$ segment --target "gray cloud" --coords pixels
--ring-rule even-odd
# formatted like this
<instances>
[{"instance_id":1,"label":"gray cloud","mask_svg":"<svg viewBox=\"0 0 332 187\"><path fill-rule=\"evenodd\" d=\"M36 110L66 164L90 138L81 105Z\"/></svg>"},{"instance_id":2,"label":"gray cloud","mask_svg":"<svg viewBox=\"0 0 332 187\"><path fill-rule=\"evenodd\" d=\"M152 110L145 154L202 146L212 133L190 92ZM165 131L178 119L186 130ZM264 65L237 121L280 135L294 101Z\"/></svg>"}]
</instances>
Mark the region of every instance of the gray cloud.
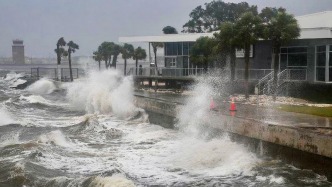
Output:
<instances>
[{"instance_id":1,"label":"gray cloud","mask_svg":"<svg viewBox=\"0 0 332 187\"><path fill-rule=\"evenodd\" d=\"M176 27L180 31L183 25L189 18L190 11L197 6L212 0L107 0L31 0L0 0L0 56L11 56L11 45L12 39L20 38L25 41L26 56L43 57L55 57L54 50L57 39L62 36L67 40L72 40L80 45L80 49L75 55L90 55L102 41L113 41L117 42L119 36L144 35L156 35L162 33L161 29L166 25L170 25ZM332 9L332 0L248 0L248 4L256 4L260 9L267 6L283 6L290 12L296 15L300 15ZM240 0L234 0L231 2L240 2Z\"/></svg>"}]
</instances>

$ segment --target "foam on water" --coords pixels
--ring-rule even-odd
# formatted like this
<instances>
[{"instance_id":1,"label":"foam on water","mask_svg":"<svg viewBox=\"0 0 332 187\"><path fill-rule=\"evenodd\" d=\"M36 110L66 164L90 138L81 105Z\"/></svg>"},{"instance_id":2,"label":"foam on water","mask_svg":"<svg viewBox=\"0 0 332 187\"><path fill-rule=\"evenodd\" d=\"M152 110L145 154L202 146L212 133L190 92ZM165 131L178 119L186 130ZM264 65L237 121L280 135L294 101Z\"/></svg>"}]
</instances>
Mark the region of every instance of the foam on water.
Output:
<instances>
[{"instance_id":1,"label":"foam on water","mask_svg":"<svg viewBox=\"0 0 332 187\"><path fill-rule=\"evenodd\" d=\"M0 147L5 147L3 146L18 144L20 143L19 138L19 133L10 133L6 135L5 135L0 138Z\"/></svg>"},{"instance_id":2,"label":"foam on water","mask_svg":"<svg viewBox=\"0 0 332 187\"><path fill-rule=\"evenodd\" d=\"M208 176L218 176L237 175L241 174L246 175L251 175L251 170L256 164L259 160L251 153L244 147L231 141L228 137L222 137L224 138L206 141L193 138L186 138L182 140L176 147L176 152L173 156L170 163L173 163L174 167L181 168L194 173L207 175Z\"/></svg>"},{"instance_id":3,"label":"foam on water","mask_svg":"<svg viewBox=\"0 0 332 187\"><path fill-rule=\"evenodd\" d=\"M53 81L43 78L42 78L29 86L26 90L33 94L37 94L41 95L46 94L51 94L55 89L56 91L56 87Z\"/></svg>"},{"instance_id":4,"label":"foam on water","mask_svg":"<svg viewBox=\"0 0 332 187\"><path fill-rule=\"evenodd\" d=\"M119 117L129 117L137 110L133 103L133 88L132 77L124 77L117 71L112 69L99 72L95 71L91 72L87 78L83 80L72 83L67 84L64 86L68 89L67 97L71 104L78 109L84 109L87 113L110 114L114 114Z\"/></svg>"},{"instance_id":5,"label":"foam on water","mask_svg":"<svg viewBox=\"0 0 332 187\"><path fill-rule=\"evenodd\" d=\"M11 72L9 73L5 76L3 80L8 81L14 81L24 76L24 74L23 73L19 73Z\"/></svg>"},{"instance_id":6,"label":"foam on water","mask_svg":"<svg viewBox=\"0 0 332 187\"><path fill-rule=\"evenodd\" d=\"M15 123L15 121L10 113L3 107L1 108L0 109L0 126L7 125L13 123Z\"/></svg>"},{"instance_id":7,"label":"foam on water","mask_svg":"<svg viewBox=\"0 0 332 187\"><path fill-rule=\"evenodd\" d=\"M33 95L25 96L21 95L19 98L20 100L25 101L32 104L36 104L37 103L47 105L56 105L55 103L50 101L39 95Z\"/></svg>"},{"instance_id":8,"label":"foam on water","mask_svg":"<svg viewBox=\"0 0 332 187\"><path fill-rule=\"evenodd\" d=\"M38 140L38 142L45 144L57 145L60 146L64 147L68 147L72 146L72 143L68 140L67 139L60 130L56 130L46 134L41 135Z\"/></svg>"},{"instance_id":9,"label":"foam on water","mask_svg":"<svg viewBox=\"0 0 332 187\"><path fill-rule=\"evenodd\" d=\"M89 187L133 187L135 186L133 182L129 180L124 176L120 174L116 174L110 177L103 177L97 176L89 185Z\"/></svg>"}]
</instances>

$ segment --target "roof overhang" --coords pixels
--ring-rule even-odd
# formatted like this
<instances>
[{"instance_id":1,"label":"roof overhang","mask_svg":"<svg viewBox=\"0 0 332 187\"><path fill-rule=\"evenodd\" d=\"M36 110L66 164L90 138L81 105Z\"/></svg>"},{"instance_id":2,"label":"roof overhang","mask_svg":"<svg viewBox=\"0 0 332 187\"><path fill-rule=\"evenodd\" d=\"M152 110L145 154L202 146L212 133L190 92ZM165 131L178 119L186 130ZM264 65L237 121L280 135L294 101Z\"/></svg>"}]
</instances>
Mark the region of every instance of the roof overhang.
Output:
<instances>
[{"instance_id":1,"label":"roof overhang","mask_svg":"<svg viewBox=\"0 0 332 187\"><path fill-rule=\"evenodd\" d=\"M157 36L137 36L123 37L119 37L119 42L122 43L126 43L145 42L195 42L198 38L203 37L213 37L213 34L215 33L190 33L186 34L168 34Z\"/></svg>"}]
</instances>

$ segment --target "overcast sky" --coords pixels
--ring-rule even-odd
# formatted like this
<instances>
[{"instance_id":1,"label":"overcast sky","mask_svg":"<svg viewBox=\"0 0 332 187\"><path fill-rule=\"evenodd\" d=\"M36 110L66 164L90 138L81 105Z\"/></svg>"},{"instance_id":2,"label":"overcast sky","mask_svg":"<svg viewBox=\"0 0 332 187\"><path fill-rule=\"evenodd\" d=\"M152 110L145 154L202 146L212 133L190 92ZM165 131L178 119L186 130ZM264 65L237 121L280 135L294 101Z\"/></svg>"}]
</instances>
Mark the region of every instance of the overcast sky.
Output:
<instances>
[{"instance_id":1,"label":"overcast sky","mask_svg":"<svg viewBox=\"0 0 332 187\"><path fill-rule=\"evenodd\" d=\"M55 57L54 49L57 39L62 36L68 41L71 40L79 44L80 48L75 55L91 55L101 42L106 41L112 41L117 42L119 36L150 35L155 35L162 34L162 28L167 25L173 26L180 32L183 24L189 19L189 13L196 7L212 0L0 0L0 57L5 56L11 56L11 47L13 39L23 39L25 46L25 55L36 57ZM332 10L332 0L248 0L247 2L252 5L258 5L259 9L269 6L284 7L291 13L295 15L301 15L323 11ZM225 2L241 2L241 0L229 0Z\"/></svg>"}]
</instances>

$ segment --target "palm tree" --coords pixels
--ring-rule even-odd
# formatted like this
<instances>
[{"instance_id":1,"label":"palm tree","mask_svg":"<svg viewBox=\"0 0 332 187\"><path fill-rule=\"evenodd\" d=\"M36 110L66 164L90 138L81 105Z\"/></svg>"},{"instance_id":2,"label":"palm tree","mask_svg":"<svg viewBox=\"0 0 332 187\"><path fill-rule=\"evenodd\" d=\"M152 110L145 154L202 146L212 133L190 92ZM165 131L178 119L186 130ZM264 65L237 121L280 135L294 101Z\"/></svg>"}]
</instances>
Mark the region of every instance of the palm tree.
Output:
<instances>
[{"instance_id":1,"label":"palm tree","mask_svg":"<svg viewBox=\"0 0 332 187\"><path fill-rule=\"evenodd\" d=\"M236 35L236 43L240 43L238 44L241 45L244 50L245 62L245 96L247 100L249 97L249 61L250 49L251 45L255 44L262 35L263 27L262 21L261 18L255 15L251 12L247 12L241 15L239 19L240 20L237 20L234 26L235 31Z\"/></svg>"},{"instance_id":2,"label":"palm tree","mask_svg":"<svg viewBox=\"0 0 332 187\"><path fill-rule=\"evenodd\" d=\"M237 48L241 47L237 45L236 40L236 35L235 31L234 24L230 22L224 22L220 27L220 31L219 33L215 33L214 36L216 40L217 46L217 50L226 55L226 59L228 55L230 58L230 67L231 77L231 81L234 81L235 79L236 56L236 48Z\"/></svg>"},{"instance_id":3,"label":"palm tree","mask_svg":"<svg viewBox=\"0 0 332 187\"><path fill-rule=\"evenodd\" d=\"M73 53L80 48L79 47L76 43L72 42L74 41L70 41L67 43L68 49L68 59L69 63L70 77L71 82L73 82L72 68L71 63L71 53Z\"/></svg>"},{"instance_id":4,"label":"palm tree","mask_svg":"<svg viewBox=\"0 0 332 187\"><path fill-rule=\"evenodd\" d=\"M99 51L95 51L94 53L93 51L93 59L99 63L99 72L101 70L101 66L102 56L100 52Z\"/></svg>"},{"instance_id":5,"label":"palm tree","mask_svg":"<svg viewBox=\"0 0 332 187\"><path fill-rule=\"evenodd\" d=\"M111 66L115 68L116 70L116 64L118 56L121 52L121 46L112 42L112 44L113 44L111 53L113 56L112 62Z\"/></svg>"},{"instance_id":6,"label":"palm tree","mask_svg":"<svg viewBox=\"0 0 332 187\"><path fill-rule=\"evenodd\" d=\"M139 47L137 48L136 48L133 55L133 59L136 60L136 65L135 63L136 70L136 74L137 76L138 61L138 60L142 60L146 58L147 55L145 50L143 48Z\"/></svg>"},{"instance_id":7,"label":"palm tree","mask_svg":"<svg viewBox=\"0 0 332 187\"><path fill-rule=\"evenodd\" d=\"M213 54L216 43L214 39L213 38L205 37L201 37L197 39L195 43L191 49L190 54L190 61L196 64L201 64L202 67L206 70L207 70L209 62L214 58L214 54Z\"/></svg>"},{"instance_id":8,"label":"palm tree","mask_svg":"<svg viewBox=\"0 0 332 187\"><path fill-rule=\"evenodd\" d=\"M156 70L158 68L157 65L157 52L158 48L162 48L164 46L163 43L157 42L153 42L151 43L153 50L154 54L155 64Z\"/></svg>"},{"instance_id":9,"label":"palm tree","mask_svg":"<svg viewBox=\"0 0 332 187\"><path fill-rule=\"evenodd\" d=\"M272 12L270 17L264 16L266 17L265 21L265 25L266 25L264 30L265 38L271 40L272 44L272 58L274 66L273 89L274 93L273 96L274 102L276 99L277 89L278 85L277 82L279 70L279 60L280 50L281 46L286 44L290 41L299 37L300 35L300 29L294 16L286 13L284 9L280 8L279 9L273 8L264 8L265 12Z\"/></svg>"},{"instance_id":10,"label":"palm tree","mask_svg":"<svg viewBox=\"0 0 332 187\"><path fill-rule=\"evenodd\" d=\"M113 42L102 42L98 48L98 50L97 50L99 54L100 54L102 59L105 63L105 67L107 70L110 66L110 62L112 57L112 52L114 44Z\"/></svg>"},{"instance_id":11,"label":"palm tree","mask_svg":"<svg viewBox=\"0 0 332 187\"><path fill-rule=\"evenodd\" d=\"M122 46L121 54L122 52L122 57L124 60L124 75L126 75L127 59L131 58L132 57L134 53L134 49L133 45L125 43L123 47Z\"/></svg>"},{"instance_id":12,"label":"palm tree","mask_svg":"<svg viewBox=\"0 0 332 187\"><path fill-rule=\"evenodd\" d=\"M61 80L60 68L61 60L62 57L65 56L65 51L63 47L66 45L66 42L63 37L62 37L58 39L56 46L55 52L57 55L57 74L58 80Z\"/></svg>"}]
</instances>

